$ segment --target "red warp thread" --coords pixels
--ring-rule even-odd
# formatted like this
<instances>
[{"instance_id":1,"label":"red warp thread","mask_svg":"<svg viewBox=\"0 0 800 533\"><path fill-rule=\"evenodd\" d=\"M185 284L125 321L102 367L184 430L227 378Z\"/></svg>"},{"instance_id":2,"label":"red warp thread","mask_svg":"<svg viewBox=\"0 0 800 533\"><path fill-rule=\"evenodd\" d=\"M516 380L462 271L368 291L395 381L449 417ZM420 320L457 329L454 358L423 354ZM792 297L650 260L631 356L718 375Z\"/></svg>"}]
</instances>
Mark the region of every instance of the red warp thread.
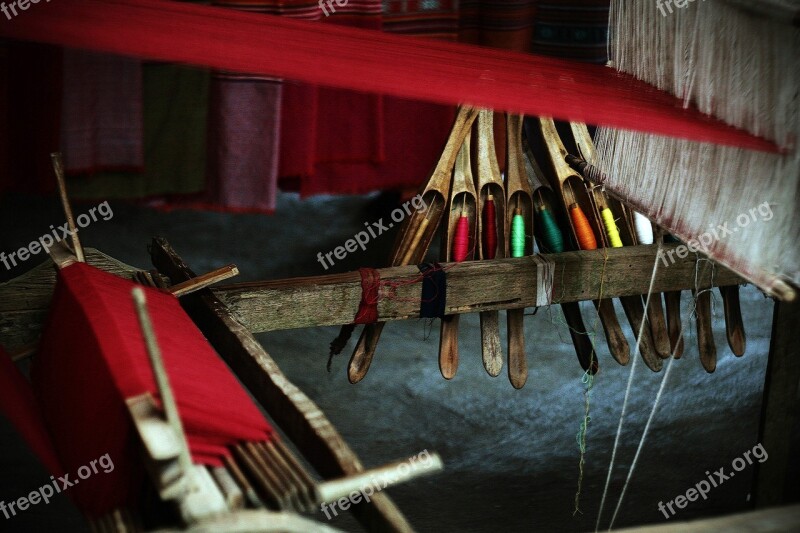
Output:
<instances>
[{"instance_id":1,"label":"red warp thread","mask_svg":"<svg viewBox=\"0 0 800 533\"><path fill-rule=\"evenodd\" d=\"M166 0L70 0L32 9L8 23L0 24L0 36L157 60L206 66L230 71L272 76L310 83L447 104L468 103L497 110L593 124L759 150L778 151L777 145L702 114L696 107L684 108L680 99L643 82L603 66L429 39L418 39L376 31Z\"/></svg>"},{"instance_id":2,"label":"red warp thread","mask_svg":"<svg viewBox=\"0 0 800 533\"><path fill-rule=\"evenodd\" d=\"M483 217L484 217L483 233L484 255L484 259L494 259L496 254L497 244L496 210L494 200L487 200L484 209Z\"/></svg>"},{"instance_id":3,"label":"red warp thread","mask_svg":"<svg viewBox=\"0 0 800 533\"><path fill-rule=\"evenodd\" d=\"M468 257L469 251L469 221L468 217L462 215L458 221L454 237L453 254L453 261L458 262L462 262Z\"/></svg>"},{"instance_id":4,"label":"red warp thread","mask_svg":"<svg viewBox=\"0 0 800 533\"><path fill-rule=\"evenodd\" d=\"M366 324L373 323L378 321L378 311L377 306L379 298L380 278L380 274L378 270L370 268L360 268L362 293L358 311L354 319L354 323L359 324Z\"/></svg>"}]
</instances>

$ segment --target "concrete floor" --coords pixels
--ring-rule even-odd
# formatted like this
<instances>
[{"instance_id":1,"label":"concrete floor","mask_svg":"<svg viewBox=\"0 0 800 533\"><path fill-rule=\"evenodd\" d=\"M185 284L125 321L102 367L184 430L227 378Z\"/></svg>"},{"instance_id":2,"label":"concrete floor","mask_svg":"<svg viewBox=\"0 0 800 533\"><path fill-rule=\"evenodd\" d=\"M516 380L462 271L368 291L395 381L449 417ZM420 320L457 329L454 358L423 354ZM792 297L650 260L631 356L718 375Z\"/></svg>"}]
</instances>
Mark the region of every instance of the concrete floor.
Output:
<instances>
[{"instance_id":1,"label":"concrete floor","mask_svg":"<svg viewBox=\"0 0 800 533\"><path fill-rule=\"evenodd\" d=\"M610 357L601 335L597 344L601 367L590 395L590 411L580 512L573 513L580 462L576 435L583 417L585 385L559 309L553 306L525 319L530 377L524 390L514 391L504 374L491 379L480 364L478 316L462 316L460 332L461 367L452 382L441 379L438 369L438 324L420 320L387 325L369 375L355 387L346 380L346 364L355 339L334 362L331 374L326 371L328 343L338 334L337 327L264 333L258 337L286 374L320 406L369 467L427 450L440 452L447 466L444 473L389 490L419 532L586 531L594 529L630 368L618 366ZM768 349L773 304L752 286L742 289L742 308L747 335L747 354L735 359L726 344L720 297L716 297L714 330L718 351L717 372L708 376L700 366L693 327L688 327L686 354L675 362L615 526L665 522L656 505L673 499L722 466L729 470L732 461L758 444L758 420ZM163 212L119 202L110 204L115 216L109 221L97 221L81 232L83 242L129 264L149 268L146 245L152 235L164 235L198 273L232 262L241 267L241 281L321 274L383 264L394 238L385 234L325 272L316 260L317 253L330 251L362 228L365 222L376 221L391 208L381 197L320 197L305 201L284 193L274 217L181 211ZM602 525L607 528L663 374L654 374L638 362L631 395ZM0 201L0 251L9 252L37 238L63 219L56 201L13 196ZM0 497L7 502L31 491L49 478L0 417L3 452L0 456ZM748 510L753 468L748 467L708 494L708 499L691 503L671 521ZM78 515L63 497L47 506L40 505L8 521L0 516L0 531L85 530ZM0 280L15 276L42 261L38 257L9 272L0 266ZM333 519L332 525L350 531L359 531L353 519L346 517ZM583 307L586 325L595 324L593 307ZM76 204L76 214L85 212L95 204ZM684 300L684 320L688 314L688 299ZM791 471L800 472L796 459ZM797 452L797 430L792 441Z\"/></svg>"}]
</instances>

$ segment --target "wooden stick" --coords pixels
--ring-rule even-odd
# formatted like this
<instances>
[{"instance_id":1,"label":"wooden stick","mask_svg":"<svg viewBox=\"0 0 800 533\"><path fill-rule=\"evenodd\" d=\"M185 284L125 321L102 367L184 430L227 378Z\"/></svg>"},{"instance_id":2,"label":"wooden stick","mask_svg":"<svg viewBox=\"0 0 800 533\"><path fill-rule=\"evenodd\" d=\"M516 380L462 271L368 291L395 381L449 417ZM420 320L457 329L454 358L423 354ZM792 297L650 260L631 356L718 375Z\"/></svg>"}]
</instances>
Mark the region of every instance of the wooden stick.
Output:
<instances>
[{"instance_id":1,"label":"wooden stick","mask_svg":"<svg viewBox=\"0 0 800 533\"><path fill-rule=\"evenodd\" d=\"M711 315L711 292L709 288L698 291L693 290L693 295L695 298L695 306L696 320L700 360L703 367L708 373L713 373L716 368L716 348L713 336L712 320Z\"/></svg>"},{"instance_id":2,"label":"wooden stick","mask_svg":"<svg viewBox=\"0 0 800 533\"><path fill-rule=\"evenodd\" d=\"M455 236L461 217L467 217L469 222L468 237L468 255L464 260L470 260L474 258L476 238L475 233L477 226L477 205L473 174L471 169L470 150L470 135L467 135L457 155L453 176L448 214L444 221L446 225L441 239L441 247L440 260L448 262L453 260L453 249L455 242ZM458 341L458 336L460 317L459 313L443 316L440 326L439 365L441 375L446 379L452 379L456 374L459 362ZM461 201L460 207L457 200Z\"/></svg>"},{"instance_id":3,"label":"wooden stick","mask_svg":"<svg viewBox=\"0 0 800 533\"><path fill-rule=\"evenodd\" d=\"M71 235L71 239L76 257L79 262L85 262L84 252L78 236L78 229L76 225L66 189L63 161L62 156L60 152L55 152L50 154L53 168L56 175L60 198Z\"/></svg>"},{"instance_id":4,"label":"wooden stick","mask_svg":"<svg viewBox=\"0 0 800 533\"><path fill-rule=\"evenodd\" d=\"M172 426L183 445L179 455L179 459L184 475L189 475L193 467L186 437L169 381L146 304L146 296L141 287L134 287L131 292L135 305L140 326L158 390L168 423Z\"/></svg>"},{"instance_id":5,"label":"wooden stick","mask_svg":"<svg viewBox=\"0 0 800 533\"><path fill-rule=\"evenodd\" d=\"M477 246L480 259L484 260L483 223L484 206L490 199L494 202L496 210L497 247L494 254L497 259L505 257L507 247L505 197L504 187L497 160L494 136L494 114L492 110L482 109L478 117L478 168L477 181L478 203ZM503 363L503 356L500 338L499 313L495 311L485 311L480 313L482 359L484 367L491 376L496 377L500 373Z\"/></svg>"},{"instance_id":6,"label":"wooden stick","mask_svg":"<svg viewBox=\"0 0 800 533\"><path fill-rule=\"evenodd\" d=\"M529 180L526 174L524 157L522 150L522 136L523 116L507 114L506 119L507 159L506 198L508 206L506 216L507 237L505 240L506 256L511 257L510 241L514 216L519 215L523 216L525 236L525 256L533 254L534 219L532 193ZM521 389L526 383L528 375L524 330L524 308L510 309L506 312L508 352L508 374L509 380L514 388ZM514 201L515 207L513 212L510 205Z\"/></svg>"},{"instance_id":7,"label":"wooden stick","mask_svg":"<svg viewBox=\"0 0 800 533\"><path fill-rule=\"evenodd\" d=\"M264 507L264 503L258 495L253 487L244 474L235 460L231 457L223 457L226 469L242 491L248 503L251 507L258 508Z\"/></svg>"},{"instance_id":8,"label":"wooden stick","mask_svg":"<svg viewBox=\"0 0 800 533\"><path fill-rule=\"evenodd\" d=\"M442 471L444 466L439 454L431 453L427 461L417 461L412 463L408 460L396 462L357 474L319 484L316 488L317 502L331 502L354 492L358 492L369 486L384 488L404 482L421 476L428 475ZM402 465L407 467L404 472Z\"/></svg>"},{"instance_id":9,"label":"wooden stick","mask_svg":"<svg viewBox=\"0 0 800 533\"><path fill-rule=\"evenodd\" d=\"M301 390L288 380L271 357L231 310L207 289L186 302L186 309L205 336L254 396L297 447L312 467L326 480L363 471L361 462L324 414ZM386 492L373 495L371 505L357 505L351 508L353 515L369 529L378 532L410 533L414 530ZM195 277L194 273L164 239L154 239L151 249L153 263L160 271L177 282Z\"/></svg>"},{"instance_id":10,"label":"wooden stick","mask_svg":"<svg viewBox=\"0 0 800 533\"><path fill-rule=\"evenodd\" d=\"M451 175L457 153L470 131L478 112L470 106L460 106L445 147L439 160L421 194L428 207L426 214L416 211L406 218L398 234L391 257L392 266L411 264L422 260L439 225L449 193L451 184ZM385 322L380 321L374 324L368 324L364 328L348 365L348 378L351 383L357 383L365 377L370 365Z\"/></svg>"},{"instance_id":11,"label":"wooden stick","mask_svg":"<svg viewBox=\"0 0 800 533\"><path fill-rule=\"evenodd\" d=\"M666 317L669 334L671 350L673 357L677 359L681 357L684 351L684 340L682 332L681 311L681 291L668 291L664 293L664 298L666 310Z\"/></svg>"},{"instance_id":12,"label":"wooden stick","mask_svg":"<svg viewBox=\"0 0 800 533\"><path fill-rule=\"evenodd\" d=\"M727 339L732 352L738 357L744 355L746 348L746 337L741 312L739 296L739 285L719 287L723 300Z\"/></svg>"},{"instance_id":13,"label":"wooden stick","mask_svg":"<svg viewBox=\"0 0 800 533\"><path fill-rule=\"evenodd\" d=\"M167 290L177 297L180 297L195 292L224 280L229 279L239 274L238 266L232 264L214 270L187 281L172 286Z\"/></svg>"}]
</instances>

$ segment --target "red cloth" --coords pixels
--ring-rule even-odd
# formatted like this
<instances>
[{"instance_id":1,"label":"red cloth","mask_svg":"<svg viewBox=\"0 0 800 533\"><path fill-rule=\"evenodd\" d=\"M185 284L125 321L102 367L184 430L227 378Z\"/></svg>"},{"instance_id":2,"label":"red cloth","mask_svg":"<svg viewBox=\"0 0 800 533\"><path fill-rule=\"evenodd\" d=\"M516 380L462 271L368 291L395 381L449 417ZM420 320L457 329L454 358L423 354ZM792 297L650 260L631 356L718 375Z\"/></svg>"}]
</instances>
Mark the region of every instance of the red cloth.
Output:
<instances>
[{"instance_id":1,"label":"red cloth","mask_svg":"<svg viewBox=\"0 0 800 533\"><path fill-rule=\"evenodd\" d=\"M363 29L311 23L272 16L162 0L75 0L68 2L56 2L30 10L10 24L0 25L0 35L17 39L28 39L161 60L183 62L237 71L276 76L337 87L452 104L464 102L505 111L576 121L775 152L775 144L701 114L696 108L684 109L677 98L642 82L600 66L439 41L406 38Z\"/></svg>"},{"instance_id":2,"label":"red cloth","mask_svg":"<svg viewBox=\"0 0 800 533\"><path fill-rule=\"evenodd\" d=\"M74 490L84 512L93 515L101 514L135 498L143 475L135 434L124 400L149 391L157 399L156 386L131 297L133 283L82 263L77 263L60 271L39 354L32 369L33 384L62 463L67 472L73 472L90 461L108 453L115 466L112 473L95 475ZM145 289L150 313L164 362L195 463L221 465L221 456L230 454L225 447L241 441L264 441L270 439L273 431L253 402L172 295L153 289Z\"/></svg>"},{"instance_id":3,"label":"red cloth","mask_svg":"<svg viewBox=\"0 0 800 533\"><path fill-rule=\"evenodd\" d=\"M30 384L23 375L16 367L7 353L0 347L0 411L14 426L35 454L52 475L60 476L63 472L42 416L37 399Z\"/></svg>"}]
</instances>

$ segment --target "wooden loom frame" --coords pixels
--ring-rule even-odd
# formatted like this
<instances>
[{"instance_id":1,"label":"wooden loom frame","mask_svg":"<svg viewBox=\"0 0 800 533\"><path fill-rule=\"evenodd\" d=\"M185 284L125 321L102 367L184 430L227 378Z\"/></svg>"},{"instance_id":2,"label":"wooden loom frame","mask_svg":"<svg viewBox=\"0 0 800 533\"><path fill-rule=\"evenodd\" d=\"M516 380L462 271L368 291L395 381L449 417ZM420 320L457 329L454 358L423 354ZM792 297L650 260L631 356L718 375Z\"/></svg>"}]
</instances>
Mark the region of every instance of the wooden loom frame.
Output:
<instances>
[{"instance_id":1,"label":"wooden loom frame","mask_svg":"<svg viewBox=\"0 0 800 533\"><path fill-rule=\"evenodd\" d=\"M182 304L197 325L255 397L324 479L362 472L363 465L316 405L286 378L264 348L253 338L253 333L294 328L351 323L362 292L359 273L238 284L199 291L182 299ZM782 503L790 452L789 438L797 411L796 397L800 373L800 361L792 352L791 328L800 322L800 304L776 302L771 345L765 385L759 440L770 451L771 461L757 465L754 474L754 504L759 507ZM657 246L633 247L547 255L553 269L553 303L589 300L597 296L602 280L604 296L615 297L641 294L649 282ZM446 313L457 313L523 308L536 305L537 267L531 257L464 263L449 271L448 280L454 290L449 292ZM46 263L11 281L0 285L0 341L12 350L30 344L42 328L55 280L55 271ZM653 292L694 289L696 273L698 288L743 283L737 275L722 267L698 270L698 258L691 255L658 272ZM414 531L386 493L372 499L375 505L353 505L355 517L370 531ZM164 238L155 238L150 249L153 265L176 284L195 275ZM399 320L418 317L419 284L398 287L398 299L383 299L379 305L380 320ZM127 277L137 270L92 249L87 249L87 260L99 268ZM416 266L381 268L381 278L399 281L418 277ZM485 282L501 289L488 298L481 288ZM291 303L296 312L289 316L281 310ZM315 305L296 305L313 300ZM605 269L605 280L598 274Z\"/></svg>"}]
</instances>

